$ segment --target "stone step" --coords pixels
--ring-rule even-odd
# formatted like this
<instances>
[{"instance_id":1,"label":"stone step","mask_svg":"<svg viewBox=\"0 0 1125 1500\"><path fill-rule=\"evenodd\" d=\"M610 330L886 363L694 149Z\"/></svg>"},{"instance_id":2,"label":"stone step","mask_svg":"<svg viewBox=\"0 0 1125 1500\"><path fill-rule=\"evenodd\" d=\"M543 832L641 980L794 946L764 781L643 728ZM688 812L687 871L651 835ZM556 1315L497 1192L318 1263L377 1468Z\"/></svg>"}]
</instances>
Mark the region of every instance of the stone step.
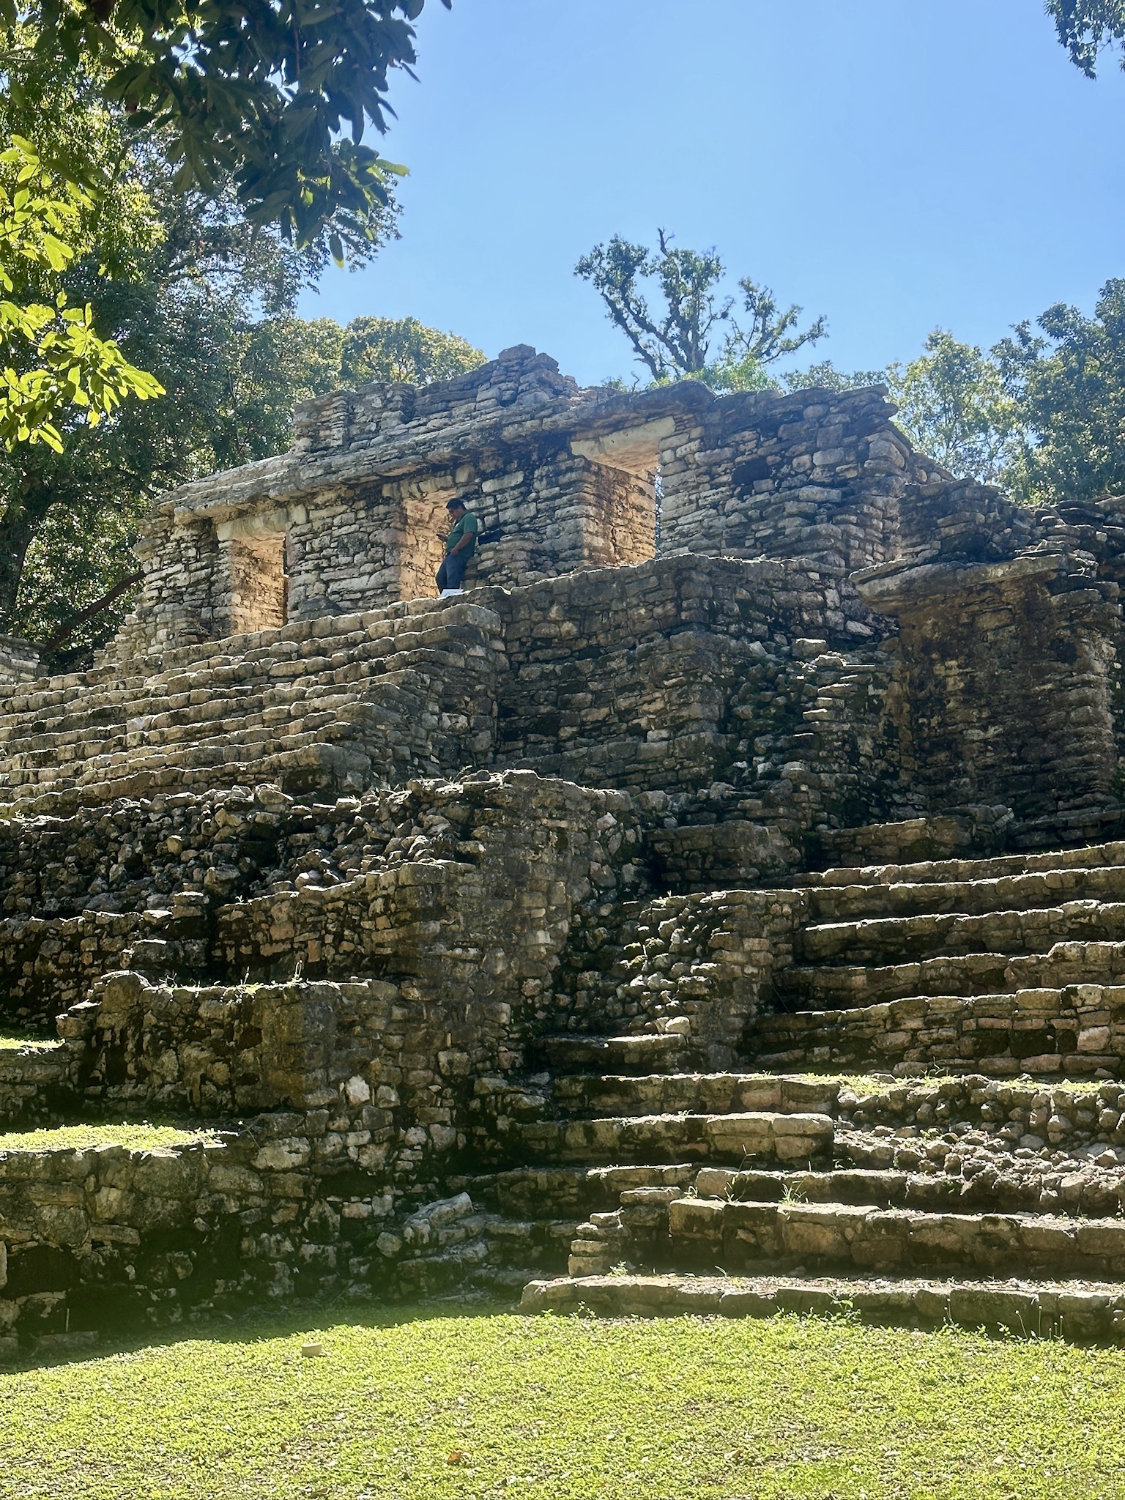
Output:
<instances>
[{"instance_id":1,"label":"stone step","mask_svg":"<svg viewBox=\"0 0 1125 1500\"><path fill-rule=\"evenodd\" d=\"M401 1260L396 1264L395 1272L399 1290L406 1295L429 1297L452 1291L462 1286L469 1275L487 1262L489 1250L484 1238L478 1238L439 1253Z\"/></svg>"},{"instance_id":2,"label":"stone step","mask_svg":"<svg viewBox=\"0 0 1125 1500\"><path fill-rule=\"evenodd\" d=\"M578 1222L575 1218L517 1218L499 1214L482 1213L474 1217L478 1235L487 1244L490 1264L515 1268L542 1267L561 1270L566 1266L570 1246L577 1232Z\"/></svg>"},{"instance_id":3,"label":"stone step","mask_svg":"<svg viewBox=\"0 0 1125 1500\"><path fill-rule=\"evenodd\" d=\"M528 1046L533 1060L559 1074L595 1072L610 1075L651 1074L658 1071L675 1072L691 1068L694 1051L685 1037L677 1034L654 1034L599 1036L568 1034L538 1038Z\"/></svg>"},{"instance_id":4,"label":"stone step","mask_svg":"<svg viewBox=\"0 0 1125 1500\"><path fill-rule=\"evenodd\" d=\"M1119 853L1122 862L1091 867L1083 865L1020 872L1006 875L945 881L882 883L813 887L806 892L811 920L824 923L843 922L868 918L903 917L942 913L981 914L986 912L1050 907L1069 900L1125 900L1125 845L1117 844L1105 847L1105 853Z\"/></svg>"},{"instance_id":5,"label":"stone step","mask_svg":"<svg viewBox=\"0 0 1125 1500\"><path fill-rule=\"evenodd\" d=\"M698 1170L693 1163L676 1163L659 1165L565 1166L522 1167L480 1176L454 1179L450 1191L468 1191L474 1202L484 1204L487 1209L514 1218L532 1218L544 1215L577 1220L594 1211L616 1208L623 1190L646 1186L672 1186L685 1191Z\"/></svg>"},{"instance_id":6,"label":"stone step","mask_svg":"<svg viewBox=\"0 0 1125 1500\"><path fill-rule=\"evenodd\" d=\"M761 1068L781 1071L800 1068L861 1073L886 1069L910 1074L936 1068L948 1073L979 1072L995 1077L1014 1077L1024 1073L1078 1079L1100 1074L1116 1077L1125 1067L1125 985L1079 984L967 996L954 994L908 995L902 999L827 1010L812 1009L758 1016L747 1029L744 1049Z\"/></svg>"},{"instance_id":7,"label":"stone step","mask_svg":"<svg viewBox=\"0 0 1125 1500\"><path fill-rule=\"evenodd\" d=\"M111 795L145 795L169 766L201 774L208 768L229 783L233 767L249 767L249 775L260 780L270 775L269 754L338 740L387 758L387 735L399 721L415 732L400 734L408 760L413 746L416 771L427 770L427 743L473 731L473 672L488 661L487 629L470 611L461 622L454 615L439 622L405 618L311 638L268 632L269 640L242 637L246 655L228 658L202 647L195 672L179 666L108 687L103 682L87 690L79 677L71 692L37 692L7 700L0 722L0 748L4 784L19 794L21 803L47 792L97 783ZM436 680L443 684L436 698L431 684Z\"/></svg>"},{"instance_id":8,"label":"stone step","mask_svg":"<svg viewBox=\"0 0 1125 1500\"><path fill-rule=\"evenodd\" d=\"M836 868L808 875L799 884L811 892L829 888L933 884L995 880L1008 877L1071 869L1091 869L1125 864L1125 840L1099 843L1046 851L1004 855L980 859L954 859L910 863Z\"/></svg>"},{"instance_id":9,"label":"stone step","mask_svg":"<svg viewBox=\"0 0 1125 1500\"><path fill-rule=\"evenodd\" d=\"M888 1167L864 1166L838 1167L824 1171L775 1171L709 1167L698 1170L693 1183L699 1198L738 1201L808 1203L834 1202L882 1208L913 1208L928 1211L990 1211L1032 1213L1041 1211L1045 1199L1072 1213L1106 1217L1120 1213L1125 1206L1125 1166L1119 1164L1112 1169L1065 1173L1043 1159L1025 1163L1022 1174L986 1170L969 1177L937 1170L928 1174ZM838 1140L837 1155L844 1158L864 1156ZM946 1144L951 1155L958 1148Z\"/></svg>"},{"instance_id":10,"label":"stone step","mask_svg":"<svg viewBox=\"0 0 1125 1500\"><path fill-rule=\"evenodd\" d=\"M678 1270L722 1268L729 1273L793 1268L983 1275L1070 1275L1120 1280L1125 1272L1125 1221L1121 1217L1090 1219L1017 1212L953 1212L832 1202L738 1202L685 1196L668 1203L668 1242L666 1267ZM613 1262L629 1258L629 1211L624 1199L620 1213L624 1234L606 1239ZM646 1250L653 1240L647 1204L642 1240ZM590 1243L579 1238L574 1247Z\"/></svg>"},{"instance_id":11,"label":"stone step","mask_svg":"<svg viewBox=\"0 0 1125 1500\"><path fill-rule=\"evenodd\" d=\"M25 814L64 816L80 806L97 806L120 798L136 800L162 792L212 789L216 784L216 768L178 764L173 756L158 756L139 770L124 770L105 780L74 781L61 776L53 785L33 786L20 793L20 808ZM223 785L253 785L268 781L295 795L356 790L367 784L370 759L357 748L320 742L312 735L301 748L280 750L256 760L231 759L222 766Z\"/></svg>"},{"instance_id":12,"label":"stone step","mask_svg":"<svg viewBox=\"0 0 1125 1500\"><path fill-rule=\"evenodd\" d=\"M676 1073L643 1075L560 1075L553 1080L553 1098L557 1107L569 1117L687 1113L723 1114L755 1111L833 1115L839 1086L829 1081L762 1073Z\"/></svg>"},{"instance_id":13,"label":"stone step","mask_svg":"<svg viewBox=\"0 0 1125 1500\"><path fill-rule=\"evenodd\" d=\"M694 1114L666 1114L570 1121L543 1121L513 1125L502 1137L506 1151L524 1162L624 1164L680 1163L686 1161L742 1164L746 1159L808 1163L831 1150L834 1134L833 1121L825 1115L747 1112L718 1115Z\"/></svg>"},{"instance_id":14,"label":"stone step","mask_svg":"<svg viewBox=\"0 0 1125 1500\"><path fill-rule=\"evenodd\" d=\"M380 689L388 687L400 688L407 668L424 664L448 667L455 659L446 654L435 664L432 652L397 663L395 671L357 674L354 686L336 682L337 672L328 677L281 683L257 681L233 690L216 689L199 702L200 693L182 695L188 702L148 695L133 702L110 722L103 714L69 716L65 721L36 721L30 725L16 725L0 741L6 759L26 773L49 761L99 760L105 755L161 746L200 745L232 735L239 737L287 734L303 726L319 727L354 709L377 708ZM97 736L91 736L91 723L97 724Z\"/></svg>"},{"instance_id":15,"label":"stone step","mask_svg":"<svg viewBox=\"0 0 1125 1500\"><path fill-rule=\"evenodd\" d=\"M955 913L876 918L813 925L802 929L796 947L798 958L808 964L829 964L844 958L851 964L875 965L973 953L1038 954L1063 941L1120 941L1125 939L1125 903L1083 899L1049 907L998 910L970 915Z\"/></svg>"},{"instance_id":16,"label":"stone step","mask_svg":"<svg viewBox=\"0 0 1125 1500\"><path fill-rule=\"evenodd\" d=\"M599 1275L528 1282L519 1305L524 1313L573 1312L581 1308L600 1317L716 1316L768 1317L783 1313L860 1316L867 1323L929 1329L949 1323L1042 1338L1059 1337L1078 1342L1125 1342L1125 1287L1116 1282L1057 1279L999 1281L980 1278L923 1279L905 1276L785 1276Z\"/></svg>"},{"instance_id":17,"label":"stone step","mask_svg":"<svg viewBox=\"0 0 1125 1500\"><path fill-rule=\"evenodd\" d=\"M908 997L965 997L1059 988L1075 984L1112 984L1125 977L1125 943L1118 941L1058 941L1042 952L1024 953L982 952L939 956L880 966L850 965L795 965L779 974L775 988L786 1009L798 1010L823 1010L896 1001Z\"/></svg>"},{"instance_id":18,"label":"stone step","mask_svg":"<svg viewBox=\"0 0 1125 1500\"><path fill-rule=\"evenodd\" d=\"M524 1267L485 1264L470 1268L464 1280L448 1294L446 1300L463 1306L466 1298L475 1295L490 1302L498 1301L513 1306L518 1306L524 1287L531 1281L543 1276L543 1270L528 1266Z\"/></svg>"}]
</instances>

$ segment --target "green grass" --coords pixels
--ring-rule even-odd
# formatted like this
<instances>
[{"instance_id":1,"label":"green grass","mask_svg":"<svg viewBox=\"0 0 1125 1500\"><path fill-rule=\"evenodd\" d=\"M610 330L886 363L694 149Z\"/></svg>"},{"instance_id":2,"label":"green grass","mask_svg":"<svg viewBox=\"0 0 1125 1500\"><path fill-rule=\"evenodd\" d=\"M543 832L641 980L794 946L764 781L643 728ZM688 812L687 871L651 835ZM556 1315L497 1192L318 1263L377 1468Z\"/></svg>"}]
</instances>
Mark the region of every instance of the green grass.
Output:
<instances>
[{"instance_id":1,"label":"green grass","mask_svg":"<svg viewBox=\"0 0 1125 1500\"><path fill-rule=\"evenodd\" d=\"M128 1123L88 1123L20 1131L0 1132L0 1151L28 1151L75 1150L97 1145L118 1145L137 1151L184 1144L202 1139L215 1139L214 1134L204 1129L193 1129L146 1122Z\"/></svg>"},{"instance_id":2,"label":"green grass","mask_svg":"<svg viewBox=\"0 0 1125 1500\"><path fill-rule=\"evenodd\" d=\"M837 1083L862 1096L880 1095L899 1088L918 1088L935 1087L951 1079L956 1080L963 1075L932 1072L895 1078L891 1081L866 1075L819 1073L782 1076L803 1076L816 1083ZM1035 1077L1027 1074L1009 1078L991 1080L1002 1086L1029 1088L1050 1092L1060 1088L1075 1094L1096 1094L1108 1080L1095 1078Z\"/></svg>"},{"instance_id":3,"label":"green grass","mask_svg":"<svg viewBox=\"0 0 1125 1500\"><path fill-rule=\"evenodd\" d=\"M0 1051L22 1049L45 1050L61 1046L63 1044L57 1039L47 1039L32 1037L5 1035L0 1034Z\"/></svg>"},{"instance_id":4,"label":"green grass","mask_svg":"<svg viewBox=\"0 0 1125 1500\"><path fill-rule=\"evenodd\" d=\"M10 1500L462 1500L472 1497L527 1497L531 1500L973 1500L1114 1500L1125 1495L1125 1428L1119 1418L1125 1351L1085 1350L1055 1342L1002 1342L952 1329L926 1335L822 1319L620 1321L505 1315L453 1316L432 1309L411 1315L377 1312L311 1326L298 1318L199 1332L170 1344L88 1357L57 1367L0 1374L0 1496ZM319 1339L326 1357L301 1358L303 1340Z\"/></svg>"}]
</instances>

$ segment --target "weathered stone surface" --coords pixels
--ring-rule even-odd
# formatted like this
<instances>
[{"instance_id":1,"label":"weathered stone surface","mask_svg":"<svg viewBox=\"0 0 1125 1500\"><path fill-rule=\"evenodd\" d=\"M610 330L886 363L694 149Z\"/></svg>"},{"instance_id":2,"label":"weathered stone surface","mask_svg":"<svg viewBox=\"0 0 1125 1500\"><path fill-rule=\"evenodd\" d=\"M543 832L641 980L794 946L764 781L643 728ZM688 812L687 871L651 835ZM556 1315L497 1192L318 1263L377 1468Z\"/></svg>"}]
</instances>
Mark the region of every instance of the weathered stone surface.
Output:
<instances>
[{"instance_id":1,"label":"weathered stone surface","mask_svg":"<svg viewBox=\"0 0 1125 1500\"><path fill-rule=\"evenodd\" d=\"M694 384L638 393L584 391L523 346L450 383L337 393L300 411L290 453L187 486L155 502L139 545L146 580L136 613L93 671L45 680L22 643L0 642L0 1022L40 1042L0 1047L0 1123L169 1115L220 1128L219 1142L140 1154L117 1149L0 1152L0 1353L108 1320L177 1318L236 1300L529 1287L524 1305L727 1315L842 1311L921 1326L937 1321L1092 1339L1125 1337L1125 853L1120 802L1123 502L1111 499L1035 514L944 474L897 433L883 391L713 394ZM487 532L461 597L430 598L446 498L469 497Z\"/></svg>"}]
</instances>

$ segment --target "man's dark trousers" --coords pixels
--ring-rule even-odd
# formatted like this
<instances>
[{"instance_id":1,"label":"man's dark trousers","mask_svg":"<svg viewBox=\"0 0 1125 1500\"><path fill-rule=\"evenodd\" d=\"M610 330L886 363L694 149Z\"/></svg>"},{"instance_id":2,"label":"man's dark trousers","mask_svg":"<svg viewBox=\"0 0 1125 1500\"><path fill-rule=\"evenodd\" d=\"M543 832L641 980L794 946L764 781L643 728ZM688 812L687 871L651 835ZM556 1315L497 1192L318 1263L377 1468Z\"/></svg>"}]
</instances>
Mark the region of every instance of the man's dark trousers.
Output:
<instances>
[{"instance_id":1,"label":"man's dark trousers","mask_svg":"<svg viewBox=\"0 0 1125 1500\"><path fill-rule=\"evenodd\" d=\"M436 582L439 590L452 589L459 589L462 583L468 560L467 556L459 555L450 555L445 558L436 575Z\"/></svg>"}]
</instances>

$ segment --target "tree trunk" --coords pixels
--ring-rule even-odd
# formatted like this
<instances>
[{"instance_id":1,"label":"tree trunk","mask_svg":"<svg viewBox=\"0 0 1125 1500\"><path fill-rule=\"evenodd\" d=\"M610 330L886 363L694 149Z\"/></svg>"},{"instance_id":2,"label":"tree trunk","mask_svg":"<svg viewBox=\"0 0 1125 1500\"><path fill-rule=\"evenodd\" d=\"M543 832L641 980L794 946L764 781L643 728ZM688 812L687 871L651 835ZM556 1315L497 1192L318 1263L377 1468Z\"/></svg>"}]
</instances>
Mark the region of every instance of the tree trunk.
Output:
<instances>
[{"instance_id":1,"label":"tree trunk","mask_svg":"<svg viewBox=\"0 0 1125 1500\"><path fill-rule=\"evenodd\" d=\"M15 633L15 620L20 587L28 549L49 509L59 498L58 488L25 470L18 483L18 502L14 506L10 500L0 517L0 632Z\"/></svg>"},{"instance_id":2,"label":"tree trunk","mask_svg":"<svg viewBox=\"0 0 1125 1500\"><path fill-rule=\"evenodd\" d=\"M13 515L9 510L0 521L0 632L13 634L18 593L27 551L36 531L38 520L28 509L22 508Z\"/></svg>"}]
</instances>

